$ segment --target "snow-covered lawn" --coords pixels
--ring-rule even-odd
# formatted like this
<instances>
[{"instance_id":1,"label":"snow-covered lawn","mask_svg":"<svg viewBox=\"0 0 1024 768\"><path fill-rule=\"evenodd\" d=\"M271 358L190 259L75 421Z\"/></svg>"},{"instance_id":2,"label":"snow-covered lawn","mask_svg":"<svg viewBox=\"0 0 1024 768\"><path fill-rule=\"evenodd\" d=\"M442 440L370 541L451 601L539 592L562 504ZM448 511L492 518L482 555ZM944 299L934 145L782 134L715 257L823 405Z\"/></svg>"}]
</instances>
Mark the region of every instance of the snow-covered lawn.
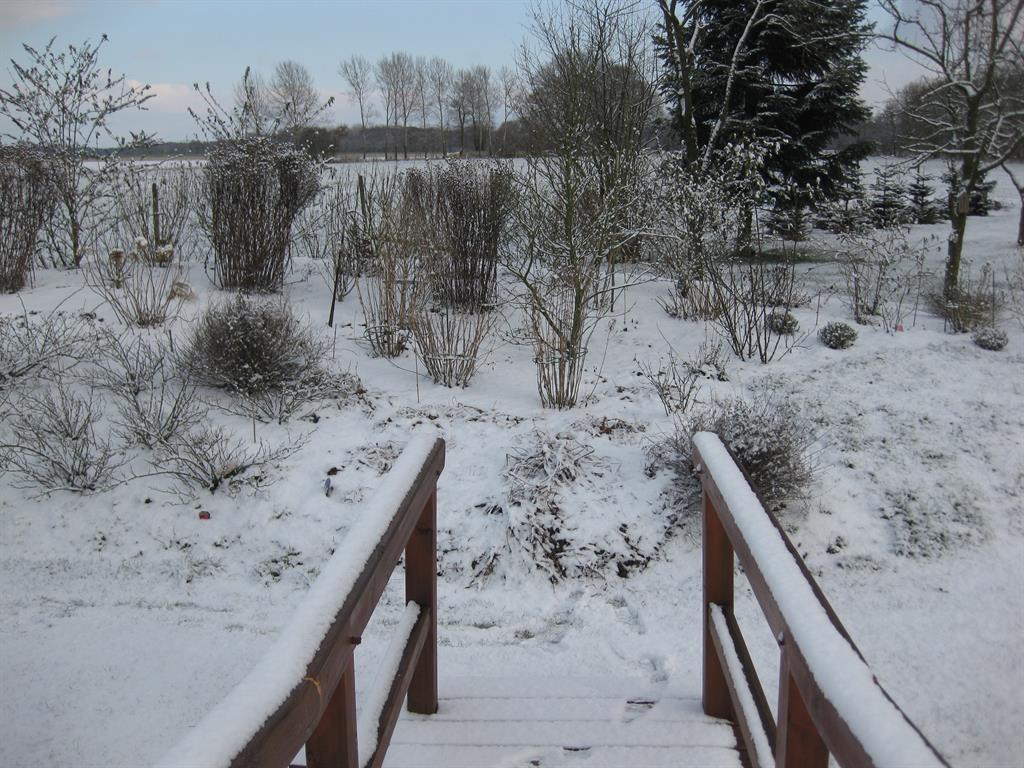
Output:
<instances>
[{"instance_id":1,"label":"snow-covered lawn","mask_svg":"<svg viewBox=\"0 0 1024 768\"><path fill-rule=\"evenodd\" d=\"M412 433L441 434L449 444L439 495L441 687L446 676L593 675L639 678L655 686L697 688L700 656L699 529L691 517L672 525L671 473L648 473L648 449L672 428L639 365L665 359L669 345L686 358L714 331L703 324L670 319L655 301L668 284L651 282L629 289L625 310L598 330L589 346L586 405L564 412L540 410L529 349L497 338L489 360L467 390L447 390L420 376L411 352L395 361L372 359L360 338L362 315L354 294L339 305L332 366L359 375L367 393L344 403L315 406L317 418L257 428L257 438L276 443L289 434L310 436L259 491L204 493L185 503L158 478L139 479L95 495L43 494L3 476L0 498L0 765L134 766L154 762L240 680L266 649ZM798 398L816 426L818 471L809 503L784 513L795 542L885 687L953 765L1019 765L1024 743L1024 330L1007 317L1010 344L1001 352L983 352L965 335L950 335L923 306L897 334L859 326L859 341L848 351L829 351L812 333L786 356L766 366L729 360L729 382L706 382L700 396L746 394L770 376L774 388ZM641 548L658 553L647 569L622 578L614 572L552 584L506 546L507 461L541 433L591 447L593 471L559 500L581 535L615 546L617 526L624 521ZM992 260L999 282L1016 258L1017 194L996 176L1004 209L969 221L966 252L975 269ZM0 299L0 311L93 311L109 325L116 320L73 272L40 271L32 288ZM832 264L801 266L816 299L794 313L805 331L850 315L831 288L838 280ZM776 646L745 586L739 586L738 610L771 700L777 671ZM359 688L366 686L403 607L397 579L359 651ZM316 326L325 326L329 288L298 262L286 291L293 306ZM198 265L189 276L200 297L184 313L191 317L215 293ZM211 411L210 418L251 439L253 424L239 417ZM915 236L946 235L942 224L915 228ZM335 493L325 499L322 484L332 468ZM943 253L935 248L928 262L938 275Z\"/></svg>"}]
</instances>

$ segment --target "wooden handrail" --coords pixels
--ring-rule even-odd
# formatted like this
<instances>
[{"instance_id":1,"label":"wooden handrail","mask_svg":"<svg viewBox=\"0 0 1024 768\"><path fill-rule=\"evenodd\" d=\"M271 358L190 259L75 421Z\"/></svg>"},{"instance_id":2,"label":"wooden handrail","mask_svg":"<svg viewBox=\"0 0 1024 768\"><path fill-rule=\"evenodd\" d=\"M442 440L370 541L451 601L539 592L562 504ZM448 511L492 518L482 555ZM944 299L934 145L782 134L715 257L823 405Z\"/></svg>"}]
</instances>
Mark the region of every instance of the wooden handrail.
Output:
<instances>
[{"instance_id":1,"label":"wooden handrail","mask_svg":"<svg viewBox=\"0 0 1024 768\"><path fill-rule=\"evenodd\" d=\"M160 767L195 766L214 768L282 768L305 746L308 768L358 768L381 765L405 696L410 711L431 714L437 711L436 568L436 484L446 459L443 439L414 439L395 463L384 484L328 562L272 648L243 681L161 760ZM408 635L398 650L395 673L379 713L368 713L378 720L376 744L365 744L360 757L355 701L354 650L403 552L405 556L405 587Z\"/></svg>"},{"instance_id":2,"label":"wooden handrail","mask_svg":"<svg viewBox=\"0 0 1024 768\"><path fill-rule=\"evenodd\" d=\"M707 715L734 720L750 766L789 768L826 768L830 753L841 766L853 768L892 766L949 766L878 682L775 517L766 509L721 440L712 433L698 433L693 440L694 463L701 475L703 494L703 708ZM777 723L772 714L733 612L734 554L742 566L752 590L780 646L780 677Z\"/></svg>"}]
</instances>

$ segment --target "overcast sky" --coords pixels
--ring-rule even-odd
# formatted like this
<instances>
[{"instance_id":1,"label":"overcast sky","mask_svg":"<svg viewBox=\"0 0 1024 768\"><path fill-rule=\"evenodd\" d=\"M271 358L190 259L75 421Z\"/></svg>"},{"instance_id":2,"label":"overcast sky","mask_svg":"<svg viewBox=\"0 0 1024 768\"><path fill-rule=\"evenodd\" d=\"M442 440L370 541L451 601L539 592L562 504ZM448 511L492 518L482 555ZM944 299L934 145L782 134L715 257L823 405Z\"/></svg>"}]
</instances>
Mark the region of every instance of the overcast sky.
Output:
<instances>
[{"instance_id":1,"label":"overcast sky","mask_svg":"<svg viewBox=\"0 0 1024 768\"><path fill-rule=\"evenodd\" d=\"M359 115L345 93L346 86L337 71L340 60L357 53L373 60L392 51L406 51L416 56L442 56L458 67L484 63L495 69L514 62L515 51L528 32L533 0L335 0L278 2L251 0L0 0L0 48L4 65L0 72L5 84L11 80L9 58L25 61L21 43L42 47L55 35L59 45L107 36L100 62L134 81L151 84L156 97L148 102L148 111L121 116L112 124L117 133L143 129L169 141L193 137L197 131L186 107L201 104L191 84L208 82L228 102L231 88L248 66L268 76L278 60L293 59L307 67L325 96L334 96L337 102L327 117L329 122L357 123ZM865 54L871 69L862 94L873 106L885 100L887 87L895 89L921 74L904 57L872 48Z\"/></svg>"}]
</instances>

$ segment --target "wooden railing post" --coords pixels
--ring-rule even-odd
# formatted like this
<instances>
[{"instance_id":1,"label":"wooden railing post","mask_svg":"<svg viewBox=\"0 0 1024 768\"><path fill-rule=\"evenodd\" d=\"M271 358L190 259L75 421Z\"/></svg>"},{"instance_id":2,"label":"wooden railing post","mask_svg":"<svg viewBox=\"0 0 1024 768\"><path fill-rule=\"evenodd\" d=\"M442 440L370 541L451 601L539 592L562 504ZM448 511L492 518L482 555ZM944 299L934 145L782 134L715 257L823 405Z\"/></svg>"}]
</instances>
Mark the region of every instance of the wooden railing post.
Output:
<instances>
[{"instance_id":1,"label":"wooden railing post","mask_svg":"<svg viewBox=\"0 0 1024 768\"><path fill-rule=\"evenodd\" d=\"M734 596L734 559L733 550L706 488L703 493L703 709L707 715L727 719L732 717L731 705L726 678L716 653L711 634L710 604L717 604L728 612L732 611Z\"/></svg>"},{"instance_id":2,"label":"wooden railing post","mask_svg":"<svg viewBox=\"0 0 1024 768\"><path fill-rule=\"evenodd\" d=\"M426 640L411 680L408 692L408 711L425 714L435 714L438 708L437 679L437 575L436 552L436 518L437 496L436 485L421 513L414 532L410 538L405 550L406 566L405 582L406 602L412 601L429 611L429 628Z\"/></svg>"},{"instance_id":3,"label":"wooden railing post","mask_svg":"<svg viewBox=\"0 0 1024 768\"><path fill-rule=\"evenodd\" d=\"M778 715L778 723L776 733L775 762L776 768L827 768L829 761L829 752L810 715L806 704L801 696L789 667L787 648L783 644L781 651Z\"/></svg>"},{"instance_id":4,"label":"wooden railing post","mask_svg":"<svg viewBox=\"0 0 1024 768\"><path fill-rule=\"evenodd\" d=\"M307 768L359 768L357 736L357 717L355 697L355 677L354 660L350 659L349 663L339 682L337 687L312 735L306 745Z\"/></svg>"}]
</instances>

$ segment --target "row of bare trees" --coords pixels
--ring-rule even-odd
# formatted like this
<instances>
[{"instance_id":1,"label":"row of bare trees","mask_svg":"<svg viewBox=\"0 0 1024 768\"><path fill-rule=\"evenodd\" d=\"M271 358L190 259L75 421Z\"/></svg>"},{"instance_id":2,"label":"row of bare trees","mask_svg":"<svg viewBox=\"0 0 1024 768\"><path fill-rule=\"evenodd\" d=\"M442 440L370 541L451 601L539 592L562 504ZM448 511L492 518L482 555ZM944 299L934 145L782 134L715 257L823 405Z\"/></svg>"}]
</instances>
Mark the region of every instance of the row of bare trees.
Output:
<instances>
[{"instance_id":1,"label":"row of bare trees","mask_svg":"<svg viewBox=\"0 0 1024 768\"><path fill-rule=\"evenodd\" d=\"M456 69L443 58L414 57L404 52L393 52L374 63L359 54L340 62L339 72L348 86L349 94L358 106L362 131L367 130L375 117L381 117L388 131L385 152L398 157L400 132L401 151L405 159L409 157L409 127L417 125L424 130L429 126L439 128L440 137L438 150L442 156L448 156L449 132L458 131L460 151L492 152L495 148L493 132L498 119L504 124L515 111L518 87L515 73L510 67L503 67L496 73L489 67L480 65L465 69Z\"/></svg>"}]
</instances>

